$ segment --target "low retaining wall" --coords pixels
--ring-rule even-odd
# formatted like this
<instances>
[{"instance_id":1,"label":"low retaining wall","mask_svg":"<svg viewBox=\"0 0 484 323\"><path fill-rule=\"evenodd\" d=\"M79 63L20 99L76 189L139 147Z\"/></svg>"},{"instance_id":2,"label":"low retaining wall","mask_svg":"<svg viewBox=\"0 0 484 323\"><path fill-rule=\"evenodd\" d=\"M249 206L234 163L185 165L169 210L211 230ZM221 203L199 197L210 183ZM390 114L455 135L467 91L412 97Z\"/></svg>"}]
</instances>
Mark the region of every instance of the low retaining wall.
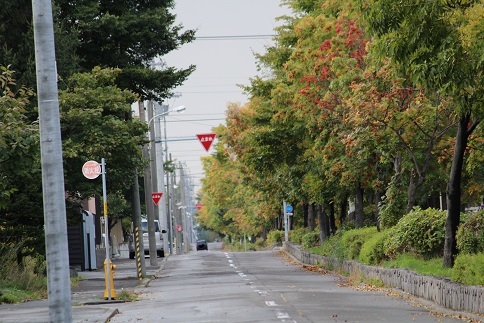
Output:
<instances>
[{"instance_id":1,"label":"low retaining wall","mask_svg":"<svg viewBox=\"0 0 484 323\"><path fill-rule=\"evenodd\" d=\"M327 267L337 270L341 270L350 274L357 272L368 278L376 278L382 281L386 286L399 289L412 295L423 298L450 309L460 311L466 311L478 314L484 314L484 287L480 286L468 286L453 282L446 279L427 276L423 276L411 271L402 269L391 269L365 265L359 263L351 260L341 260L313 254L301 250L298 245L286 241L283 246L284 250L289 253L304 264L313 265L323 264Z\"/></svg>"}]
</instances>

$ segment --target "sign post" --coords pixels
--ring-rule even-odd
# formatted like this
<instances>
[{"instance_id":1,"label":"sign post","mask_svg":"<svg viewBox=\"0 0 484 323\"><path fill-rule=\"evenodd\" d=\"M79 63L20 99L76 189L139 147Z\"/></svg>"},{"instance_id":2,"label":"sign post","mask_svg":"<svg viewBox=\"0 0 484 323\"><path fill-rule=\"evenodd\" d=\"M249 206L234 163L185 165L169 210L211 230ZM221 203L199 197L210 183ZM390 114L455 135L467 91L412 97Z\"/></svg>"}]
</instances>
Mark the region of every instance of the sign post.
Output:
<instances>
[{"instance_id":1,"label":"sign post","mask_svg":"<svg viewBox=\"0 0 484 323\"><path fill-rule=\"evenodd\" d=\"M285 238L285 242L288 242L289 240L289 228L288 221L287 206L286 201L283 201L283 206L284 222Z\"/></svg>"},{"instance_id":2,"label":"sign post","mask_svg":"<svg viewBox=\"0 0 484 323\"><path fill-rule=\"evenodd\" d=\"M96 179L100 175L102 175L103 201L104 218L105 236L106 258L105 264L107 277L106 282L107 285L106 288L108 299L111 300L111 265L109 251L110 247L109 242L109 228L107 204L106 181L105 160L106 159L102 158L101 165L97 162L92 160L88 161L83 165L82 170L84 176L89 179Z\"/></svg>"}]
</instances>

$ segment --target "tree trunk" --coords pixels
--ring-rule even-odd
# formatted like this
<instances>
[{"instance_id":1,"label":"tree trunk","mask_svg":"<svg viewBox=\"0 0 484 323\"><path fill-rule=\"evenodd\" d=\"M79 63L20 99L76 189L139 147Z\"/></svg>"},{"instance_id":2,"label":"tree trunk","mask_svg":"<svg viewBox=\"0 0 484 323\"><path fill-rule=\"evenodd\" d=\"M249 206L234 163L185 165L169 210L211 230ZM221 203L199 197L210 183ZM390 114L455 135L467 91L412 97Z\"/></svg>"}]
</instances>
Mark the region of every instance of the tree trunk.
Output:
<instances>
[{"instance_id":1,"label":"tree trunk","mask_svg":"<svg viewBox=\"0 0 484 323\"><path fill-rule=\"evenodd\" d=\"M336 232L335 215L335 211L334 202L331 202L329 206L329 231L330 235L334 235Z\"/></svg>"},{"instance_id":2,"label":"tree trunk","mask_svg":"<svg viewBox=\"0 0 484 323\"><path fill-rule=\"evenodd\" d=\"M356 194L355 203L355 216L356 228L363 228L364 226L364 209L363 211L364 205L363 206L364 196L364 189L359 185L355 190L355 196Z\"/></svg>"},{"instance_id":3,"label":"tree trunk","mask_svg":"<svg viewBox=\"0 0 484 323\"><path fill-rule=\"evenodd\" d=\"M329 228L327 216L323 206L321 204L316 207L319 225L320 237L321 244L322 243L329 237Z\"/></svg>"},{"instance_id":4,"label":"tree trunk","mask_svg":"<svg viewBox=\"0 0 484 323\"><path fill-rule=\"evenodd\" d=\"M445 235L443 263L445 267L452 267L454 263L454 259L457 254L456 233L460 220L461 188L462 171L465 152L469 135L470 135L477 124L473 124L468 130L468 125L470 121L470 113L459 120L454 151L454 155L452 163L451 170L446 192L447 196L447 213Z\"/></svg>"},{"instance_id":5,"label":"tree trunk","mask_svg":"<svg viewBox=\"0 0 484 323\"><path fill-rule=\"evenodd\" d=\"M308 212L309 204L307 203L303 203L303 217L304 215L303 222L303 226L304 228L308 227Z\"/></svg>"},{"instance_id":6,"label":"tree trunk","mask_svg":"<svg viewBox=\"0 0 484 323\"><path fill-rule=\"evenodd\" d=\"M412 169L410 177L410 181L408 186L407 195L407 202L406 213L408 213L412 210L416 203L417 180L417 177L416 170Z\"/></svg>"},{"instance_id":7,"label":"tree trunk","mask_svg":"<svg viewBox=\"0 0 484 323\"><path fill-rule=\"evenodd\" d=\"M308 224L311 231L314 231L315 227L315 205L312 203L308 205Z\"/></svg>"},{"instance_id":8,"label":"tree trunk","mask_svg":"<svg viewBox=\"0 0 484 323\"><path fill-rule=\"evenodd\" d=\"M347 196L345 195L340 202L340 226L344 226L343 225L346 219L348 209L347 206L348 205Z\"/></svg>"},{"instance_id":9,"label":"tree trunk","mask_svg":"<svg viewBox=\"0 0 484 323\"><path fill-rule=\"evenodd\" d=\"M380 203L382 200L383 193L379 191L375 191L375 214L376 218L377 230L380 231L380 224L379 207Z\"/></svg>"}]
</instances>

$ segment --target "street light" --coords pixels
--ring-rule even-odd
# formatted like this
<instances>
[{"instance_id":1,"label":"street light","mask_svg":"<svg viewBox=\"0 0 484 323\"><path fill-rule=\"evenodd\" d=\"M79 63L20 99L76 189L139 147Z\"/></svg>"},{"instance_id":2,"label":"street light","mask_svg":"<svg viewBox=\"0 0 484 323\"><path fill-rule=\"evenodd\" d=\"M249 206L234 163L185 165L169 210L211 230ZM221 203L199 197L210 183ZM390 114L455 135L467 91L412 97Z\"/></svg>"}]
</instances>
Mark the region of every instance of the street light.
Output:
<instances>
[{"instance_id":1,"label":"street light","mask_svg":"<svg viewBox=\"0 0 484 323\"><path fill-rule=\"evenodd\" d=\"M167 110L152 117L148 122L148 128L151 129L150 126L151 122L156 118L163 116L165 116L170 113L173 112L179 112L177 113L183 112L187 108L183 105L180 106L172 109Z\"/></svg>"}]
</instances>

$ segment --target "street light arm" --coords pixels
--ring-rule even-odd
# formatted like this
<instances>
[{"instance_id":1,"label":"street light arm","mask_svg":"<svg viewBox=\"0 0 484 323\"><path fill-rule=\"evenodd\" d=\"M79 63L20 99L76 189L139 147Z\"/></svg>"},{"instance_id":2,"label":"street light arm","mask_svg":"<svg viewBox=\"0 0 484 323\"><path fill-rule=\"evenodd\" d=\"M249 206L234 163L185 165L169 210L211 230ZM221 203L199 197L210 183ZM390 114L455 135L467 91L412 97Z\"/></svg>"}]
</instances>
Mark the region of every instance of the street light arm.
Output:
<instances>
[{"instance_id":1,"label":"street light arm","mask_svg":"<svg viewBox=\"0 0 484 323\"><path fill-rule=\"evenodd\" d=\"M164 116L170 113L171 112L178 112L178 113L182 112L187 109L186 108L184 105L177 107L163 112L163 113L158 114L152 117L148 122L148 128L150 128L150 125L153 120L158 117Z\"/></svg>"}]
</instances>

